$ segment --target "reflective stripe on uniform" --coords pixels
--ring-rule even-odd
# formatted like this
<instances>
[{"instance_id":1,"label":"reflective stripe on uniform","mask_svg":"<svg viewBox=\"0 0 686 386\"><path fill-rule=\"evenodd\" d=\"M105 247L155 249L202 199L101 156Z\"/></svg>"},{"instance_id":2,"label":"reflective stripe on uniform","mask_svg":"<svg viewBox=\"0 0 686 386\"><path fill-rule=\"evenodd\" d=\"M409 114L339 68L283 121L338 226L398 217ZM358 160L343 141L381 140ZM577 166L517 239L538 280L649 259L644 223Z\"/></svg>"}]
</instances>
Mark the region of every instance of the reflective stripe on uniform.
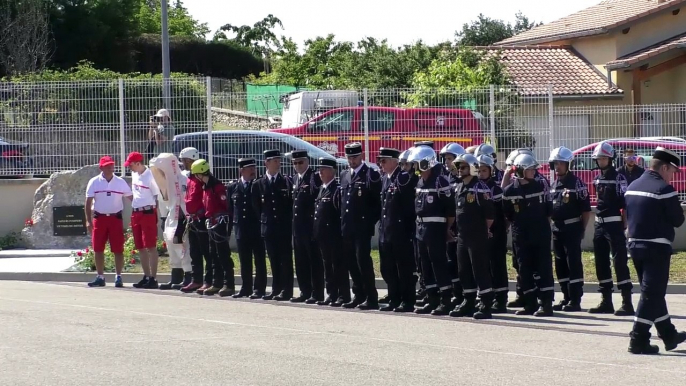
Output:
<instances>
[{"instance_id":1,"label":"reflective stripe on uniform","mask_svg":"<svg viewBox=\"0 0 686 386\"><path fill-rule=\"evenodd\" d=\"M579 218L571 218L573 219L568 219L563 221L564 224L571 224L576 223L581 221L581 219Z\"/></svg>"},{"instance_id":2,"label":"reflective stripe on uniform","mask_svg":"<svg viewBox=\"0 0 686 386\"><path fill-rule=\"evenodd\" d=\"M597 217L595 218L595 222L604 223L613 222L617 222L622 221L622 217L620 216L610 216L606 217Z\"/></svg>"},{"instance_id":3,"label":"reflective stripe on uniform","mask_svg":"<svg viewBox=\"0 0 686 386\"><path fill-rule=\"evenodd\" d=\"M625 196L639 196L651 198L656 199L665 199L677 196L678 194L676 191L664 194L657 194L639 191L627 191L626 193L625 191Z\"/></svg>"},{"instance_id":4,"label":"reflective stripe on uniform","mask_svg":"<svg viewBox=\"0 0 686 386\"><path fill-rule=\"evenodd\" d=\"M634 319L635 322L646 324L650 326L654 325L652 324L654 323L646 319L640 318L635 316Z\"/></svg>"},{"instance_id":5,"label":"reflective stripe on uniform","mask_svg":"<svg viewBox=\"0 0 686 386\"><path fill-rule=\"evenodd\" d=\"M541 293L542 292L549 291L554 291L554 287L546 287L544 288L540 288Z\"/></svg>"},{"instance_id":6,"label":"reflective stripe on uniform","mask_svg":"<svg viewBox=\"0 0 686 386\"><path fill-rule=\"evenodd\" d=\"M615 180L594 180L594 183L599 184L617 184L617 181Z\"/></svg>"},{"instance_id":7,"label":"reflective stripe on uniform","mask_svg":"<svg viewBox=\"0 0 686 386\"><path fill-rule=\"evenodd\" d=\"M436 189L424 189L416 188L416 193L425 193L440 192L453 189L452 188L452 186L448 186L444 187Z\"/></svg>"},{"instance_id":8,"label":"reflective stripe on uniform","mask_svg":"<svg viewBox=\"0 0 686 386\"><path fill-rule=\"evenodd\" d=\"M440 223L444 223L447 221L445 217L417 217L416 221L422 223L433 222Z\"/></svg>"},{"instance_id":9,"label":"reflective stripe on uniform","mask_svg":"<svg viewBox=\"0 0 686 386\"><path fill-rule=\"evenodd\" d=\"M574 279L569 281L570 284L581 283L583 284L584 283L584 279Z\"/></svg>"},{"instance_id":10,"label":"reflective stripe on uniform","mask_svg":"<svg viewBox=\"0 0 686 386\"><path fill-rule=\"evenodd\" d=\"M624 284L631 283L631 280L629 279L621 281L620 281L615 284L618 286Z\"/></svg>"},{"instance_id":11,"label":"reflective stripe on uniform","mask_svg":"<svg viewBox=\"0 0 686 386\"><path fill-rule=\"evenodd\" d=\"M657 323L664 321L670 318L670 315L668 314L665 315L658 318L656 318L654 322Z\"/></svg>"},{"instance_id":12,"label":"reflective stripe on uniform","mask_svg":"<svg viewBox=\"0 0 686 386\"><path fill-rule=\"evenodd\" d=\"M665 238L646 239L628 238L628 242L650 242L664 244L670 245L673 243L672 242Z\"/></svg>"}]
</instances>

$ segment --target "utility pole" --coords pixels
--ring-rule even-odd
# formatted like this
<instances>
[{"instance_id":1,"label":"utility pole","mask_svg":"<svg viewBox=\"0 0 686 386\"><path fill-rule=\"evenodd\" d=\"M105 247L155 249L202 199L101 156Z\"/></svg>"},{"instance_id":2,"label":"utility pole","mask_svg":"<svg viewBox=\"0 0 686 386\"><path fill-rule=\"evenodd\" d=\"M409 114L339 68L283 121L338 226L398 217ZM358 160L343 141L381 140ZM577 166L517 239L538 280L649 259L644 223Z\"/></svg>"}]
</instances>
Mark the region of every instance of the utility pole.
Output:
<instances>
[{"instance_id":1,"label":"utility pole","mask_svg":"<svg viewBox=\"0 0 686 386\"><path fill-rule=\"evenodd\" d=\"M162 60L163 86L162 95L163 93L163 107L167 109L171 109L170 102L170 66L169 43L168 18L168 7L167 0L161 0L161 24Z\"/></svg>"}]
</instances>

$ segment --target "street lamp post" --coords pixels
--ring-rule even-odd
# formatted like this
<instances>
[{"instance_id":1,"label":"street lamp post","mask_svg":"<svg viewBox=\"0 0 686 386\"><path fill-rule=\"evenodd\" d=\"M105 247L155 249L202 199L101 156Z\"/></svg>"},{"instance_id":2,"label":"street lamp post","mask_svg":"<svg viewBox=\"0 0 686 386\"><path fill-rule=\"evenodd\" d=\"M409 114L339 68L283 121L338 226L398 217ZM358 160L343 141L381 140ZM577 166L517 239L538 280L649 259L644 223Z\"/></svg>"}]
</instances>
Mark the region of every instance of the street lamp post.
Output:
<instances>
[{"instance_id":1,"label":"street lamp post","mask_svg":"<svg viewBox=\"0 0 686 386\"><path fill-rule=\"evenodd\" d=\"M169 44L168 17L168 5L167 0L161 0L161 19L162 61L163 83L163 88L162 92L163 96L163 107L167 109L171 109L170 102L170 67Z\"/></svg>"}]
</instances>

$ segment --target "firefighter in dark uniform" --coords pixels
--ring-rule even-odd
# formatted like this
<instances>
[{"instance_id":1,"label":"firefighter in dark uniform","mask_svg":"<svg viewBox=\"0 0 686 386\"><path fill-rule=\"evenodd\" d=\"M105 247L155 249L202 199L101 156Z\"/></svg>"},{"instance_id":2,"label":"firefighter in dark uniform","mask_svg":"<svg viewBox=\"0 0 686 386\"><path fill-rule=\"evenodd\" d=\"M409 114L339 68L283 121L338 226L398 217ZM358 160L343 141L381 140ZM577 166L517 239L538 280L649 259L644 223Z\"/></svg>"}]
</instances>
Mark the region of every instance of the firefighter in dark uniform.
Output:
<instances>
[{"instance_id":1,"label":"firefighter in dark uniform","mask_svg":"<svg viewBox=\"0 0 686 386\"><path fill-rule=\"evenodd\" d=\"M292 204L291 191L292 185L291 180L280 173L281 159L281 154L279 150L267 150L263 152L266 166L266 174L255 181L252 186L252 198L253 206L260 219L261 227L260 233L264 241L271 268L273 280L271 293L263 296L263 300L289 301L293 294L293 285L294 277L293 272L292 237Z\"/></svg>"},{"instance_id":2,"label":"firefighter in dark uniform","mask_svg":"<svg viewBox=\"0 0 686 386\"><path fill-rule=\"evenodd\" d=\"M491 313L507 313L507 304L509 288L509 280L507 268L507 226L503 210L502 201L503 191L495 179L493 171L495 161L490 157L486 155L480 155L476 158L479 163L479 179L486 184L491 191L491 197L494 207L494 217L493 222L490 228L489 253L492 281L494 296L494 300Z\"/></svg>"},{"instance_id":3,"label":"firefighter in dark uniform","mask_svg":"<svg viewBox=\"0 0 686 386\"><path fill-rule=\"evenodd\" d=\"M416 231L416 222L411 224L412 229L413 241L414 271L415 288L419 283L416 293L416 297L423 298L425 295L425 287L421 275L421 265L418 252L416 239L414 235ZM399 157L400 166L402 170L412 175L416 175L414 163L408 161L409 156L414 148L414 146L401 153Z\"/></svg>"},{"instance_id":4,"label":"firefighter in dark uniform","mask_svg":"<svg viewBox=\"0 0 686 386\"><path fill-rule=\"evenodd\" d=\"M500 186L502 182L504 176L504 172L498 169L496 164L497 162L497 154L495 149L492 145L488 144L480 144L476 149L474 155L478 158L481 154L490 157L493 161L492 176L496 184Z\"/></svg>"},{"instance_id":5,"label":"firefighter in dark uniform","mask_svg":"<svg viewBox=\"0 0 686 386\"><path fill-rule=\"evenodd\" d=\"M463 303L463 289L460 280L458 267L457 248L457 240L453 239L449 239L447 245L447 255L448 267L451 277L453 296L451 303L452 309ZM458 156L466 153L465 149L460 145L455 143L449 143L438 153L441 158L446 169L446 175L449 180L450 184L454 190L460 182L460 172L454 163L455 160ZM457 224L454 222L452 232L457 235Z\"/></svg>"},{"instance_id":6,"label":"firefighter in dark uniform","mask_svg":"<svg viewBox=\"0 0 686 386\"><path fill-rule=\"evenodd\" d=\"M583 295L584 276L581 249L581 244L591 213L590 199L587 187L582 181L569 170L572 161L574 157L573 152L565 147L558 147L551 152L549 159L550 168L555 171L557 178L551 189L551 199L553 203L552 223L553 239L553 248L555 256L555 270L564 298L552 308L556 311L576 312L581 310L581 299Z\"/></svg>"},{"instance_id":7,"label":"firefighter in dark uniform","mask_svg":"<svg viewBox=\"0 0 686 386\"><path fill-rule=\"evenodd\" d=\"M379 226L379 245L381 274L388 287L388 300L387 305L380 308L380 311L413 312L416 301L414 274L414 259L413 246L415 217L414 208L414 201L415 189L418 178L415 174L410 174L401 170L398 164L399 151L391 148L380 148L378 158L383 172L381 198L381 216Z\"/></svg>"},{"instance_id":8,"label":"firefighter in dark uniform","mask_svg":"<svg viewBox=\"0 0 686 386\"><path fill-rule=\"evenodd\" d=\"M635 180L639 177L645 172L644 168L637 164L638 158L635 154L635 151L632 149L625 149L624 152L624 165L618 169L618 173L624 176L627 182L627 186L631 184Z\"/></svg>"},{"instance_id":9,"label":"firefighter in dark uniform","mask_svg":"<svg viewBox=\"0 0 686 386\"><path fill-rule=\"evenodd\" d=\"M516 169L516 180L505 188L503 194L503 206L504 214L511 224L513 244L519 267L520 282L524 304L524 308L515 313L519 315L553 316L554 287L551 256L550 251L551 237L550 218L552 211L552 206L543 185L535 181L535 173L539 165L535 158L529 154L520 154L513 160L513 165ZM534 272L538 273L540 277L538 286L540 305L536 302L536 292L537 287L534 276Z\"/></svg>"},{"instance_id":10,"label":"firefighter in dark uniform","mask_svg":"<svg viewBox=\"0 0 686 386\"><path fill-rule=\"evenodd\" d=\"M212 286L204 291L202 295L211 296L217 294L222 297L229 296L235 294L234 273L234 267L229 244L232 227L231 214L229 207L226 187L223 183L211 174L208 162L202 158L192 163L191 173L203 183L203 205L205 212L206 226L210 243L209 250L213 263L213 281Z\"/></svg>"},{"instance_id":11,"label":"firefighter in dark uniform","mask_svg":"<svg viewBox=\"0 0 686 386\"><path fill-rule=\"evenodd\" d=\"M494 217L494 209L490 188L482 181L478 179L479 162L475 156L470 154L463 154L456 157L455 164L460 172L461 181L455 189L456 216L455 221L457 225L457 250L460 279L463 289L464 301L450 312L450 316L459 317L472 316L476 319L492 319L491 309L494 298L488 252L489 236ZM476 307L477 289L481 299L480 308Z\"/></svg>"},{"instance_id":12,"label":"firefighter in dark uniform","mask_svg":"<svg viewBox=\"0 0 686 386\"><path fill-rule=\"evenodd\" d=\"M290 153L296 174L292 176L293 184L293 241L295 260L295 269L301 294L290 302L313 304L324 300L324 267L317 244L312 235L315 199L318 194L321 181L319 174L309 167L309 158L306 150L295 150Z\"/></svg>"},{"instance_id":13,"label":"firefighter in dark uniform","mask_svg":"<svg viewBox=\"0 0 686 386\"><path fill-rule=\"evenodd\" d=\"M345 304L344 308L357 308L365 310L379 308L378 295L375 284L375 276L371 254L371 239L381 211L380 206L381 178L379 173L365 164L362 158L362 147L360 143L345 144L345 151L350 168L342 172L340 176L340 192L341 228L343 239L343 250L345 255L349 260L349 269L353 284L353 292L355 296L351 302Z\"/></svg>"},{"instance_id":14,"label":"firefighter in dark uniform","mask_svg":"<svg viewBox=\"0 0 686 386\"><path fill-rule=\"evenodd\" d=\"M339 185L335 178L337 164L335 160L328 158L319 158L319 171L321 182L315 202L313 226L313 236L317 243L323 261L325 282L327 297L322 301L317 302L318 305L328 305L334 307L339 307L350 302L350 285L348 273L348 261L342 250Z\"/></svg>"},{"instance_id":15,"label":"firefighter in dark uniform","mask_svg":"<svg viewBox=\"0 0 686 386\"><path fill-rule=\"evenodd\" d=\"M242 158L237 161L241 177L229 184L228 191L230 212L233 213L233 225L236 241L240 264L242 284L240 291L233 296L235 298L250 297L250 299L261 299L266 293L267 276L265 250L265 246L260 234L260 224L259 217L252 204L252 188L256 175L256 162L254 158ZM253 256L254 258L255 271L254 286L253 284Z\"/></svg>"},{"instance_id":16,"label":"firefighter in dark uniform","mask_svg":"<svg viewBox=\"0 0 686 386\"><path fill-rule=\"evenodd\" d=\"M625 233L626 225L625 214L622 212L625 206L624 199L624 193L627 188L627 182L625 177L617 172L613 165L616 155L614 148L608 142L600 142L594 150L592 156L601 172L593 181L597 198L594 236L593 243L597 277L603 299L596 307L589 309L589 313L613 313L618 316L634 316L634 309L631 298L632 286L629 272ZM617 280L617 287L621 290L622 298L622 306L615 312L612 299L613 285L611 257L611 251Z\"/></svg>"},{"instance_id":17,"label":"firefighter in dark uniform","mask_svg":"<svg viewBox=\"0 0 686 386\"><path fill-rule=\"evenodd\" d=\"M455 203L449 181L442 173L443 167L437 163L435 151L425 146L421 146L414 148L408 160L415 163L421 175L416 188L416 196L414 205L416 214L416 236L422 267L422 272L427 292L428 300L424 306L414 311L419 314L447 315L451 309L451 300L452 286L447 264L446 244L449 239L454 239L455 235L451 231L455 216Z\"/></svg>"},{"instance_id":18,"label":"firefighter in dark uniform","mask_svg":"<svg viewBox=\"0 0 686 386\"><path fill-rule=\"evenodd\" d=\"M675 228L681 227L685 219L678 195L671 183L674 173L678 172L681 164L679 155L672 151L659 147L655 151L648 170L630 185L625 195L628 226L628 244L641 286L641 295L637 308L628 351L635 354L653 354L659 351L658 347L650 344L650 330L653 323L668 352L686 340L686 332L677 332L670 319L665 298L670 269L670 262L675 234Z\"/></svg>"}]
</instances>

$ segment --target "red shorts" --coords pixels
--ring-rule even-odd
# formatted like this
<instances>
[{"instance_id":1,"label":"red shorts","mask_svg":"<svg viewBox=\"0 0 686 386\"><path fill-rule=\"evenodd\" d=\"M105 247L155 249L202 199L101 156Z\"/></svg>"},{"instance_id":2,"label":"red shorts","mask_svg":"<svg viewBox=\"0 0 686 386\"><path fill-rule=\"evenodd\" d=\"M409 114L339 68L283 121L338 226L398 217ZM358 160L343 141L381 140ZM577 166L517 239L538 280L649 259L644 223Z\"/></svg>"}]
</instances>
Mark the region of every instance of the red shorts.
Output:
<instances>
[{"instance_id":1,"label":"red shorts","mask_svg":"<svg viewBox=\"0 0 686 386\"><path fill-rule=\"evenodd\" d=\"M147 214L141 211L135 212L137 211L132 212L131 223L135 247L138 249L143 249L156 248L158 236L158 218L157 211L153 209L153 213L149 213Z\"/></svg>"},{"instance_id":2,"label":"red shorts","mask_svg":"<svg viewBox=\"0 0 686 386\"><path fill-rule=\"evenodd\" d=\"M123 253L124 249L124 237L123 220L115 216L105 216L101 215L93 219L92 243L94 252L104 252L106 244L109 241L111 251L114 253Z\"/></svg>"}]
</instances>

